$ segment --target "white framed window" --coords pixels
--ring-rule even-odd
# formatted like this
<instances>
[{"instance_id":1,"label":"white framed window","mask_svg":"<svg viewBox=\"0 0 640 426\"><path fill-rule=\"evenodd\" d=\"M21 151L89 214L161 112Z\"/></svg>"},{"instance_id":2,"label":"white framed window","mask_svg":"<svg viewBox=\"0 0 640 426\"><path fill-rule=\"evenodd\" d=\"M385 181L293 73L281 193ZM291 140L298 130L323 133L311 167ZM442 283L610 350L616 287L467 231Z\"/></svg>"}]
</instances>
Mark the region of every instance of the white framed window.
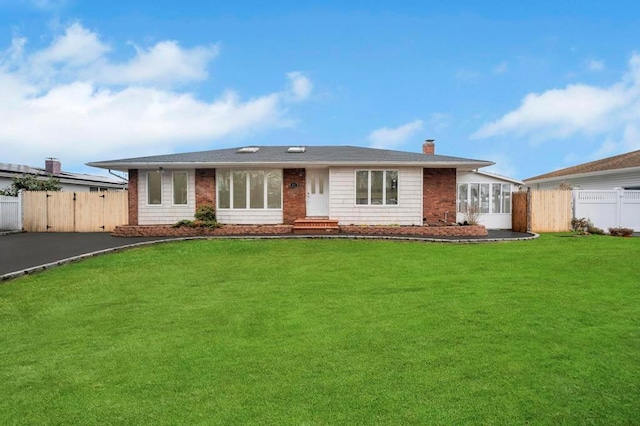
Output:
<instances>
[{"instance_id":1,"label":"white framed window","mask_svg":"<svg viewBox=\"0 0 640 426\"><path fill-rule=\"evenodd\" d=\"M355 205L398 205L399 174L398 170L356 170L355 175Z\"/></svg>"},{"instance_id":2,"label":"white framed window","mask_svg":"<svg viewBox=\"0 0 640 426\"><path fill-rule=\"evenodd\" d=\"M188 205L188 172L172 172L173 194L173 205Z\"/></svg>"},{"instance_id":3,"label":"white framed window","mask_svg":"<svg viewBox=\"0 0 640 426\"><path fill-rule=\"evenodd\" d=\"M147 205L162 205L162 173L159 171L147 171L147 177L146 181L147 185Z\"/></svg>"},{"instance_id":4,"label":"white framed window","mask_svg":"<svg viewBox=\"0 0 640 426\"><path fill-rule=\"evenodd\" d=\"M280 209L282 206L282 170L265 170L261 169L243 170L218 169L216 178L217 196L217 207L220 209Z\"/></svg>"},{"instance_id":5,"label":"white framed window","mask_svg":"<svg viewBox=\"0 0 640 426\"><path fill-rule=\"evenodd\" d=\"M465 183L463 184L458 184L457 209L458 213L466 213L470 207L476 208L479 213L511 213L511 184L491 183Z\"/></svg>"}]
</instances>

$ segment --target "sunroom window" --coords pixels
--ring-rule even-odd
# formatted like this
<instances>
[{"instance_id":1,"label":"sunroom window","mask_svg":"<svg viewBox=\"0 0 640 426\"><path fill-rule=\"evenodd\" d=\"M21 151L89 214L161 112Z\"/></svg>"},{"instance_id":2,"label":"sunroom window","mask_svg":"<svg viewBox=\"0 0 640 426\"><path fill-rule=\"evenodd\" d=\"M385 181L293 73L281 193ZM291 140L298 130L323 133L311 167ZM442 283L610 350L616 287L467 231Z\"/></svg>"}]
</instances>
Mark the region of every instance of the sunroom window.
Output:
<instances>
[{"instance_id":1,"label":"sunroom window","mask_svg":"<svg viewBox=\"0 0 640 426\"><path fill-rule=\"evenodd\" d=\"M357 205L398 205L398 170L357 170L356 174L355 193Z\"/></svg>"},{"instance_id":2,"label":"sunroom window","mask_svg":"<svg viewBox=\"0 0 640 426\"><path fill-rule=\"evenodd\" d=\"M457 198L458 212L465 213L472 207L480 213L511 213L511 184L506 184L494 183L490 184L486 183L466 183L458 185L458 196Z\"/></svg>"},{"instance_id":3,"label":"sunroom window","mask_svg":"<svg viewBox=\"0 0 640 426\"><path fill-rule=\"evenodd\" d=\"M282 172L279 170L238 170L220 169L217 173L216 185L217 187L217 201L219 209L280 209L282 202Z\"/></svg>"}]
</instances>

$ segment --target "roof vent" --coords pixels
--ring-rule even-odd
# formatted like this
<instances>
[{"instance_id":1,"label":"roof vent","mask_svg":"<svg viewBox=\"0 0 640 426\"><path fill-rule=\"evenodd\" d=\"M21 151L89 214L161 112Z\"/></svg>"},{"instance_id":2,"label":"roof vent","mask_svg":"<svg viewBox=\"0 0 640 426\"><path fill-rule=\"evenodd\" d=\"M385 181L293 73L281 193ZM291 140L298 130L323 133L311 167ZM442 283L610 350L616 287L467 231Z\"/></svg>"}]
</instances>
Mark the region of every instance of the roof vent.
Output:
<instances>
[{"instance_id":1,"label":"roof vent","mask_svg":"<svg viewBox=\"0 0 640 426\"><path fill-rule=\"evenodd\" d=\"M238 150L237 153L253 153L257 152L260 148L258 147L243 147Z\"/></svg>"},{"instance_id":2,"label":"roof vent","mask_svg":"<svg viewBox=\"0 0 640 426\"><path fill-rule=\"evenodd\" d=\"M306 147L300 146L293 146L295 147L290 147L287 149L287 153L303 153L306 151Z\"/></svg>"}]
</instances>

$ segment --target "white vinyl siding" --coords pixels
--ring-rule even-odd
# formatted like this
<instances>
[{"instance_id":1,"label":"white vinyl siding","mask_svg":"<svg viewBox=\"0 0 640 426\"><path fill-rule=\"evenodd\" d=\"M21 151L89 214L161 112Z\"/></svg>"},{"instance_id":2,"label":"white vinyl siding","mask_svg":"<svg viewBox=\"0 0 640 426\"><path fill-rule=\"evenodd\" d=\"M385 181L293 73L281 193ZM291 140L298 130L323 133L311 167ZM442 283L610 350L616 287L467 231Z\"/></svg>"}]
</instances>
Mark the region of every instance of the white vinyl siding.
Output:
<instances>
[{"instance_id":1,"label":"white vinyl siding","mask_svg":"<svg viewBox=\"0 0 640 426\"><path fill-rule=\"evenodd\" d=\"M397 199L398 204L380 205L362 205L356 204L356 176L358 171L377 170L374 168L366 169L362 167L331 167L329 179L330 185L330 218L338 220L341 225L359 224L370 225L396 224L401 225L422 225L422 167L393 168L398 172L396 187L398 192ZM391 201L390 192L394 190L388 185L387 190L387 199Z\"/></svg>"},{"instance_id":2,"label":"white vinyl siding","mask_svg":"<svg viewBox=\"0 0 640 426\"><path fill-rule=\"evenodd\" d=\"M564 183L570 184L574 189L597 190L612 190L615 188L628 188L640 186L640 169L633 170L625 170L596 173L587 176L571 177L573 176L560 177L544 182L527 184L531 189L540 190L556 189L560 185Z\"/></svg>"},{"instance_id":3,"label":"white vinyl siding","mask_svg":"<svg viewBox=\"0 0 640 426\"><path fill-rule=\"evenodd\" d=\"M225 224L252 225L253 224L279 224L283 223L283 214L282 209L245 209L239 210L223 209L216 212L218 222Z\"/></svg>"},{"instance_id":4,"label":"white vinyl siding","mask_svg":"<svg viewBox=\"0 0 640 426\"><path fill-rule=\"evenodd\" d=\"M151 205L147 203L147 172L156 173L156 170L140 170L138 176L138 224L143 225L166 224L172 224L184 219L192 220L195 212L195 174L193 170L185 171L181 171L187 173L187 203L180 205L173 204L174 198L174 192L173 177L175 172L165 170L163 173L159 173L161 182L161 204Z\"/></svg>"}]
</instances>

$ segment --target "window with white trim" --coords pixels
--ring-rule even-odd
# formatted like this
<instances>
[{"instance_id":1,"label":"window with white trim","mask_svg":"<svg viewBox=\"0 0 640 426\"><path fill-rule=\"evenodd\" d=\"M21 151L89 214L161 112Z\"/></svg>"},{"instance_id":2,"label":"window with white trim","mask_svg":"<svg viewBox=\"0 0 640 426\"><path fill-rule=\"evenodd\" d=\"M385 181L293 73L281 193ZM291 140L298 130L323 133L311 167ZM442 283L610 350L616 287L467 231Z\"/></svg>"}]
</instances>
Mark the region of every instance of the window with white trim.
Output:
<instances>
[{"instance_id":1,"label":"window with white trim","mask_svg":"<svg viewBox=\"0 0 640 426\"><path fill-rule=\"evenodd\" d=\"M147 174L147 205L162 205L162 173L159 171L148 171Z\"/></svg>"},{"instance_id":2,"label":"window with white trim","mask_svg":"<svg viewBox=\"0 0 640 426\"><path fill-rule=\"evenodd\" d=\"M172 172L173 190L173 205L184 205L188 204L188 172Z\"/></svg>"},{"instance_id":3,"label":"window with white trim","mask_svg":"<svg viewBox=\"0 0 640 426\"><path fill-rule=\"evenodd\" d=\"M355 201L356 205L398 205L398 170L357 170L355 173Z\"/></svg>"},{"instance_id":4,"label":"window with white trim","mask_svg":"<svg viewBox=\"0 0 640 426\"><path fill-rule=\"evenodd\" d=\"M494 183L490 184L486 183L465 183L463 184L458 184L457 211L460 213L467 213L469 208L473 208L480 213L511 213L511 184L506 184Z\"/></svg>"},{"instance_id":5,"label":"window with white trim","mask_svg":"<svg viewBox=\"0 0 640 426\"><path fill-rule=\"evenodd\" d=\"M280 209L282 205L282 170L242 170L218 169L216 181L217 193L217 203L219 209Z\"/></svg>"}]
</instances>

